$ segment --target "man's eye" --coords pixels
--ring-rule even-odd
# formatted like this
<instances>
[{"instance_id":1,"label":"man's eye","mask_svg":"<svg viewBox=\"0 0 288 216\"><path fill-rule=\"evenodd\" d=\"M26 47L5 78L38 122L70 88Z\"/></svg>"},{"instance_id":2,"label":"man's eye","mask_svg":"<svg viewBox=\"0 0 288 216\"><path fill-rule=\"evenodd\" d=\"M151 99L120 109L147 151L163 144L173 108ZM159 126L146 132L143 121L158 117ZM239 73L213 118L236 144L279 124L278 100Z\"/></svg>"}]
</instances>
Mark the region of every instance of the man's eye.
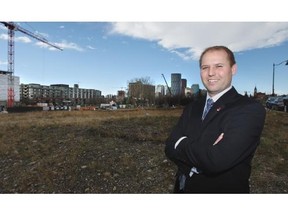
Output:
<instances>
[{"instance_id":1,"label":"man's eye","mask_svg":"<svg viewBox=\"0 0 288 216\"><path fill-rule=\"evenodd\" d=\"M206 66L204 66L200 69L205 70L209 68Z\"/></svg>"},{"instance_id":2,"label":"man's eye","mask_svg":"<svg viewBox=\"0 0 288 216\"><path fill-rule=\"evenodd\" d=\"M217 68L219 68L223 67L223 65L216 65Z\"/></svg>"}]
</instances>

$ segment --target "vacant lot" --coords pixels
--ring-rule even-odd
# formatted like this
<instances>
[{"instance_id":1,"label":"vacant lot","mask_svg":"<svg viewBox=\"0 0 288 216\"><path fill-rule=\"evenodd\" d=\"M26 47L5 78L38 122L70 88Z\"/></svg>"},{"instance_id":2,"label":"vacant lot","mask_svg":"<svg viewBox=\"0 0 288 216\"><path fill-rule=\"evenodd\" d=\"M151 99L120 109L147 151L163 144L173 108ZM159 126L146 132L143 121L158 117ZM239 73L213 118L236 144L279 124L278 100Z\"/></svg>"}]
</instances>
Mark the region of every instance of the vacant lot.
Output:
<instances>
[{"instance_id":1,"label":"vacant lot","mask_svg":"<svg viewBox=\"0 0 288 216\"><path fill-rule=\"evenodd\" d=\"M0 193L172 193L176 167L164 156L164 142L181 113L182 109L160 110L151 110L139 109L139 110L95 111L73 111L37 112L14 114L0 114ZM272 111L267 113L267 118L261 142L254 159L251 180L252 193L286 193L288 189L288 168L287 164L288 154L288 113Z\"/></svg>"}]
</instances>

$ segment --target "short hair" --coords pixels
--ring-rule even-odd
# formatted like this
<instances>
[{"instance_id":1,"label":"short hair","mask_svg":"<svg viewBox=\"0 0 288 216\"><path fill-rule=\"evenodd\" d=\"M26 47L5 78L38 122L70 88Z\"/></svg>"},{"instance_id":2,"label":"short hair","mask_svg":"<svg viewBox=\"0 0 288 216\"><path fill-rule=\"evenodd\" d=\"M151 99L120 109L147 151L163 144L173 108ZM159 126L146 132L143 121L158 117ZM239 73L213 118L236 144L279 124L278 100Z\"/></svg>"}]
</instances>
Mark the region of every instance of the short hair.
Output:
<instances>
[{"instance_id":1,"label":"short hair","mask_svg":"<svg viewBox=\"0 0 288 216\"><path fill-rule=\"evenodd\" d=\"M230 49L225 46L213 46L206 48L202 53L199 60L199 65L201 68L203 56L208 52L211 51L217 51L222 50L226 52L228 56L228 61L230 62L230 66L234 66L232 65L236 64L235 58L233 53Z\"/></svg>"}]
</instances>

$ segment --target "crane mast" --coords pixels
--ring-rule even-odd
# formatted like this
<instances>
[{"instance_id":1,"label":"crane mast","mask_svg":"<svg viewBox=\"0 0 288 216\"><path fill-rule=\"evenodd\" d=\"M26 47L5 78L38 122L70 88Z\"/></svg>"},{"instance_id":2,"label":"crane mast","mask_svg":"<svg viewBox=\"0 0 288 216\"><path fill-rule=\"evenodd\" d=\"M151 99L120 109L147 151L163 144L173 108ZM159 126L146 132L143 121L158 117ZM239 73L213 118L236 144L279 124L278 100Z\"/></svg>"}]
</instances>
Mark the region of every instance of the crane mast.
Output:
<instances>
[{"instance_id":1,"label":"crane mast","mask_svg":"<svg viewBox=\"0 0 288 216\"><path fill-rule=\"evenodd\" d=\"M170 94L171 97L172 95L171 91L170 87L169 87L165 77L163 73L162 75L163 77L165 82Z\"/></svg>"},{"instance_id":2,"label":"crane mast","mask_svg":"<svg viewBox=\"0 0 288 216\"><path fill-rule=\"evenodd\" d=\"M39 35L37 35L25 29L18 25L13 22L0 22L6 26L8 30L8 80L8 92L7 103L7 107L13 107L14 105L14 96L15 98L14 89L14 51L15 53L14 39L15 31L19 31L29 36L46 44L62 51L63 49L54 44L53 44L49 42L43 37Z\"/></svg>"}]
</instances>

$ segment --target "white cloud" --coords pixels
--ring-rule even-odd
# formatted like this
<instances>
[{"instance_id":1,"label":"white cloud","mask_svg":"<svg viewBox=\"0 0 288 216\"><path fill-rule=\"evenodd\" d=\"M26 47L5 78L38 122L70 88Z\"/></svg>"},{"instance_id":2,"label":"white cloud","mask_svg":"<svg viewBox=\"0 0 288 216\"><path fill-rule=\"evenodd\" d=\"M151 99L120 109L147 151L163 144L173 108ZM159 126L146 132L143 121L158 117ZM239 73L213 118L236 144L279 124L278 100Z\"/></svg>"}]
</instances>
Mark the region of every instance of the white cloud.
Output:
<instances>
[{"instance_id":1,"label":"white cloud","mask_svg":"<svg viewBox=\"0 0 288 216\"><path fill-rule=\"evenodd\" d=\"M20 37L15 37L15 40L13 40L17 42L30 43L31 41L31 39L29 37L23 36L18 36Z\"/></svg>"},{"instance_id":2,"label":"white cloud","mask_svg":"<svg viewBox=\"0 0 288 216\"><path fill-rule=\"evenodd\" d=\"M46 48L50 50L57 50L57 49L47 44L40 41L37 41L36 43L35 41L35 45L41 48Z\"/></svg>"},{"instance_id":3,"label":"white cloud","mask_svg":"<svg viewBox=\"0 0 288 216\"><path fill-rule=\"evenodd\" d=\"M87 45L87 48L93 50L95 50L95 48L90 45Z\"/></svg>"},{"instance_id":4,"label":"white cloud","mask_svg":"<svg viewBox=\"0 0 288 216\"><path fill-rule=\"evenodd\" d=\"M16 37L15 36L14 41L19 42L26 43L30 43L31 41L32 40L28 37L24 36L18 36L20 37ZM0 34L0 39L4 40L8 40L8 35L6 34Z\"/></svg>"},{"instance_id":5,"label":"white cloud","mask_svg":"<svg viewBox=\"0 0 288 216\"><path fill-rule=\"evenodd\" d=\"M8 35L6 34L0 34L0 39L4 40L8 40Z\"/></svg>"},{"instance_id":6,"label":"white cloud","mask_svg":"<svg viewBox=\"0 0 288 216\"><path fill-rule=\"evenodd\" d=\"M4 30L7 31L7 29L4 25L0 25L0 30Z\"/></svg>"},{"instance_id":7,"label":"white cloud","mask_svg":"<svg viewBox=\"0 0 288 216\"><path fill-rule=\"evenodd\" d=\"M1 61L0 59L0 65L7 65L9 63L6 61Z\"/></svg>"},{"instance_id":8,"label":"white cloud","mask_svg":"<svg viewBox=\"0 0 288 216\"><path fill-rule=\"evenodd\" d=\"M75 43L71 42L68 42L64 40L60 43L56 43L54 44L64 49L65 50L69 49L79 51L84 51L84 49Z\"/></svg>"},{"instance_id":9,"label":"white cloud","mask_svg":"<svg viewBox=\"0 0 288 216\"><path fill-rule=\"evenodd\" d=\"M223 45L227 46L235 52L239 52L253 49L270 47L279 45L288 39L288 22L217 22L142 22L138 23L134 22L122 22L118 23L113 23L111 33L122 34L124 35L156 42L161 46L180 56L185 59L197 59L204 48L213 45Z\"/></svg>"},{"instance_id":10,"label":"white cloud","mask_svg":"<svg viewBox=\"0 0 288 216\"><path fill-rule=\"evenodd\" d=\"M64 40L60 43L53 43L57 46L63 49L68 50L68 49L73 50L80 51L84 51L84 49L75 43L71 42L68 42ZM31 43L32 41L29 37L25 36L18 36L20 37L15 37L14 41L25 43ZM47 44L40 41L36 41L35 44L37 46L41 48L46 48L50 50L57 50L57 49ZM6 34L0 34L0 39L4 40L8 40L8 35ZM94 48L90 46L89 49L96 49Z\"/></svg>"},{"instance_id":11,"label":"white cloud","mask_svg":"<svg viewBox=\"0 0 288 216\"><path fill-rule=\"evenodd\" d=\"M64 40L60 43L51 43L63 49L64 50L70 50L68 49L72 50L81 51L79 52L84 51L84 49L80 47L80 46L75 43L72 42L68 42ZM38 47L50 49L48 50L57 50L57 49L45 43L39 41L35 43Z\"/></svg>"},{"instance_id":12,"label":"white cloud","mask_svg":"<svg viewBox=\"0 0 288 216\"><path fill-rule=\"evenodd\" d=\"M37 31L34 32L36 33L32 33L35 35L40 38L45 39L49 38L49 34Z\"/></svg>"}]
</instances>

